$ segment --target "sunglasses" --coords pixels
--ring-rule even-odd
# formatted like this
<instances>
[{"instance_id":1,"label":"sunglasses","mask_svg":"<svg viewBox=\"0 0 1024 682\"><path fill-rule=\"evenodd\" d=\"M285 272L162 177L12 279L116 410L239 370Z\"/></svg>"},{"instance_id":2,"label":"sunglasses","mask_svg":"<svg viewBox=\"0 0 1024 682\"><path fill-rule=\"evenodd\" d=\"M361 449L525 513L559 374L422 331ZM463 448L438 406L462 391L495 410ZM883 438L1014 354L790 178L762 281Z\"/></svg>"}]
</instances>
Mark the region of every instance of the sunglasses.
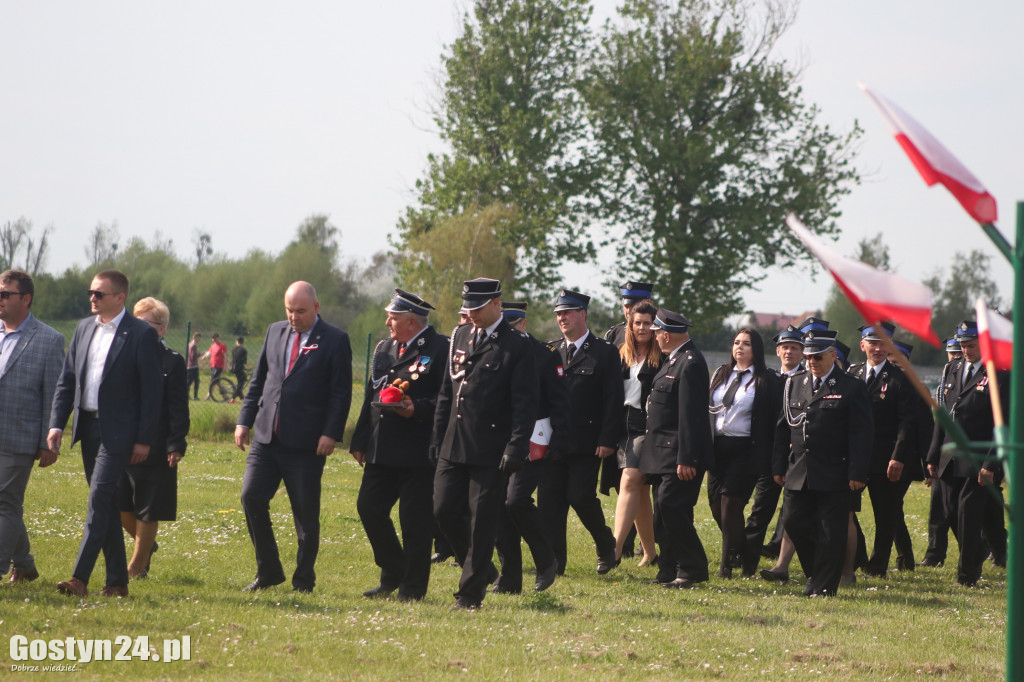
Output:
<instances>
[{"instance_id":1,"label":"sunglasses","mask_svg":"<svg viewBox=\"0 0 1024 682\"><path fill-rule=\"evenodd\" d=\"M0 299L6 300L10 298L10 297L14 295L21 296L28 295L25 293L13 291L0 291Z\"/></svg>"},{"instance_id":2,"label":"sunglasses","mask_svg":"<svg viewBox=\"0 0 1024 682\"><path fill-rule=\"evenodd\" d=\"M119 292L104 292L96 290L88 290L87 293L90 299L94 297L98 300L102 300L106 296L115 296Z\"/></svg>"}]
</instances>

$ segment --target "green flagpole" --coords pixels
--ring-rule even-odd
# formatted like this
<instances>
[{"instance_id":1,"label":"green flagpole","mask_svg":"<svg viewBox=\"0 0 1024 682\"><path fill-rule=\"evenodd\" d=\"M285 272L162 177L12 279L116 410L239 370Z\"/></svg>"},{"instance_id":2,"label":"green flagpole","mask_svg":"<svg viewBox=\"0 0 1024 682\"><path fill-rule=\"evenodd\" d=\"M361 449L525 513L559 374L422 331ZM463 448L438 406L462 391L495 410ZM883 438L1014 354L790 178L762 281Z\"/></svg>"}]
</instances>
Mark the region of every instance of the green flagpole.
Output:
<instances>
[{"instance_id":1,"label":"green flagpole","mask_svg":"<svg viewBox=\"0 0 1024 682\"><path fill-rule=\"evenodd\" d=\"M1016 448L1008 448L1008 457L1004 462L1009 488L1010 503L1007 578L1006 680L1024 680L1024 652L1019 645L1024 639L1024 587L1016 580L1024 569L1024 525L1021 521L1021 511L1024 507L1024 458ZM1011 382L1009 418L1011 444L1024 443L1024 383L1020 379L1024 366L1024 286L1024 202L1017 202L1017 230L1012 263L1015 273L1015 282L1013 312L1014 331L1013 364Z\"/></svg>"}]
</instances>

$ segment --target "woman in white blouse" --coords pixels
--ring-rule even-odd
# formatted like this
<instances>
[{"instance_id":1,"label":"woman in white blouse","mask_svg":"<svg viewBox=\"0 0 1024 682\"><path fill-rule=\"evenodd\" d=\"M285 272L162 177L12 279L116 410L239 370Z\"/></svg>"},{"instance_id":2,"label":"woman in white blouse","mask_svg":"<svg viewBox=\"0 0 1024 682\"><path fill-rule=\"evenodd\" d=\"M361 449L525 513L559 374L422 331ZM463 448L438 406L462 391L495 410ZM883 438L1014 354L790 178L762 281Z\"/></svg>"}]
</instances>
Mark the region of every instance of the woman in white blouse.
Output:
<instances>
[{"instance_id":1,"label":"woman in white blouse","mask_svg":"<svg viewBox=\"0 0 1024 682\"><path fill-rule=\"evenodd\" d=\"M634 306L629 314L624 343L620 349L625 398L623 405L626 436L618 450L618 462L621 473L615 516L616 559L620 558L631 527L635 525L644 556L638 565L645 566L654 562L656 557L653 522L653 509L649 485L638 467L639 454L645 431L647 418L646 405L652 382L663 361L663 355L650 330L658 310L650 302L642 301Z\"/></svg>"},{"instance_id":2,"label":"woman in white blouse","mask_svg":"<svg viewBox=\"0 0 1024 682\"><path fill-rule=\"evenodd\" d=\"M781 383L776 375L766 367L763 340L756 330L747 328L739 330L734 338L729 363L718 368L712 376L709 409L714 437L715 463L708 473L707 488L712 513L722 532L722 552L718 577L731 578L733 568L741 568L745 577L753 576L760 554L760 547L747 547L744 529L744 509L754 489L759 475L769 472L776 424L781 407Z\"/></svg>"}]
</instances>

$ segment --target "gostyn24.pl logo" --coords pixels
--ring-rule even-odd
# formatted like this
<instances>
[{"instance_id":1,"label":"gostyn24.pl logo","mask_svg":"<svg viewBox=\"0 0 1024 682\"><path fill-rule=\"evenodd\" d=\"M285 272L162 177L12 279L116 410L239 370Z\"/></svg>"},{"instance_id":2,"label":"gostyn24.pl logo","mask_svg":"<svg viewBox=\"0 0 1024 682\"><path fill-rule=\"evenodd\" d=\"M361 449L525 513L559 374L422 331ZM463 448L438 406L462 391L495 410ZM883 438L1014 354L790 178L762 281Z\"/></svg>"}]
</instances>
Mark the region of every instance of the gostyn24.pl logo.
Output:
<instances>
[{"instance_id":1,"label":"gostyn24.pl logo","mask_svg":"<svg viewBox=\"0 0 1024 682\"><path fill-rule=\"evenodd\" d=\"M46 661L62 663L62 669L68 669L75 663L88 663L92 661L159 661L166 662L191 660L191 636L184 636L179 639L162 639L162 650L151 647L149 637L144 635L133 637L123 635L108 639L81 639L73 637L62 639L29 639L22 635L10 636L10 660L17 662L29 661L36 662ZM28 667L24 664L11 665L11 671L27 671ZM41 666L45 671L52 668Z\"/></svg>"}]
</instances>

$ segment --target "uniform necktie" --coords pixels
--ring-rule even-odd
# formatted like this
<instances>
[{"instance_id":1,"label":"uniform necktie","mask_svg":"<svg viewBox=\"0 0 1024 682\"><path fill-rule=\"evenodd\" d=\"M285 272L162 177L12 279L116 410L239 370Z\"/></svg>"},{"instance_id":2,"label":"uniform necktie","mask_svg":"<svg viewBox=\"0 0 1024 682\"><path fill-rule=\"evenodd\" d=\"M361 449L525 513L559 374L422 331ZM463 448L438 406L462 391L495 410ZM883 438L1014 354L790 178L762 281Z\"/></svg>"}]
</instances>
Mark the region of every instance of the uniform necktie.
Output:
<instances>
[{"instance_id":1,"label":"uniform necktie","mask_svg":"<svg viewBox=\"0 0 1024 682\"><path fill-rule=\"evenodd\" d=\"M290 374L296 362L299 355L301 333L296 332L290 353L287 374Z\"/></svg>"},{"instance_id":2,"label":"uniform necktie","mask_svg":"<svg viewBox=\"0 0 1024 682\"><path fill-rule=\"evenodd\" d=\"M566 351L567 362L571 362L577 349L576 343L568 343Z\"/></svg>"},{"instance_id":3,"label":"uniform necktie","mask_svg":"<svg viewBox=\"0 0 1024 682\"><path fill-rule=\"evenodd\" d=\"M877 371L876 368L872 367L869 371L868 375L868 379L867 383L869 384L873 382L877 375Z\"/></svg>"},{"instance_id":4,"label":"uniform necktie","mask_svg":"<svg viewBox=\"0 0 1024 682\"><path fill-rule=\"evenodd\" d=\"M474 333L474 337L473 342L474 349L479 348L483 341L485 337L485 330L481 329L476 329Z\"/></svg>"},{"instance_id":5,"label":"uniform necktie","mask_svg":"<svg viewBox=\"0 0 1024 682\"><path fill-rule=\"evenodd\" d=\"M814 382L813 387L814 392L816 392L820 389L822 382L822 378L818 377L820 378L815 378Z\"/></svg>"},{"instance_id":6,"label":"uniform necktie","mask_svg":"<svg viewBox=\"0 0 1024 682\"><path fill-rule=\"evenodd\" d=\"M723 405L727 408L731 407L734 401L737 392L745 375L751 370L747 369L740 372L728 387L723 398Z\"/></svg>"},{"instance_id":7,"label":"uniform necktie","mask_svg":"<svg viewBox=\"0 0 1024 682\"><path fill-rule=\"evenodd\" d=\"M969 385L974 373L974 368L973 363L968 364L968 370L964 380L963 385L965 386Z\"/></svg>"}]
</instances>

